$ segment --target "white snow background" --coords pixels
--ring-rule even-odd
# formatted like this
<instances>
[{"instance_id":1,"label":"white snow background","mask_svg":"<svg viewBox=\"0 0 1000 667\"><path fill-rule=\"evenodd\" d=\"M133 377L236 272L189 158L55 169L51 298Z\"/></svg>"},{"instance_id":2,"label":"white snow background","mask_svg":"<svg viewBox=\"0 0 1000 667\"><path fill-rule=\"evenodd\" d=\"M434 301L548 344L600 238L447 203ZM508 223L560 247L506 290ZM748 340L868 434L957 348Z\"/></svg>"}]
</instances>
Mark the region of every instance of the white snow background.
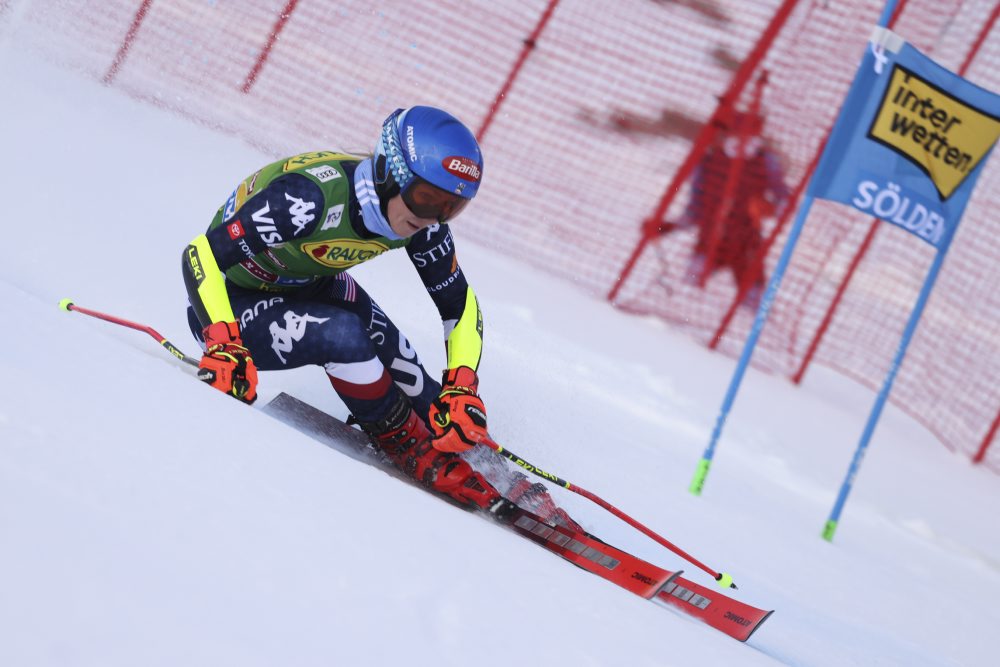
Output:
<instances>
[{"instance_id":1,"label":"white snow background","mask_svg":"<svg viewBox=\"0 0 1000 667\"><path fill-rule=\"evenodd\" d=\"M530 461L600 495L716 569L733 573L742 600L777 611L747 644L622 591L500 528L351 459L199 383L149 336L57 309L61 297L152 326L190 354L198 351L186 327L180 255L238 181L273 158L223 135L7 49L0 55L0 179L4 252L0 281L0 666L439 665L995 665L1000 612L1000 478L950 452L894 407L885 411L833 544L819 537L874 398L871 391L816 367L801 387L751 371L732 413L702 498L686 491L711 429L735 362L676 335L658 322L630 316L476 243L455 223L460 259L483 304L487 327L481 382L494 438ZM439 319L404 253L392 253L352 271L412 340L433 374L444 364ZM707 585L710 578L583 498L558 489L554 494L589 530L618 546ZM343 418L346 413L317 367L262 375L260 405L285 390Z\"/></svg>"}]
</instances>

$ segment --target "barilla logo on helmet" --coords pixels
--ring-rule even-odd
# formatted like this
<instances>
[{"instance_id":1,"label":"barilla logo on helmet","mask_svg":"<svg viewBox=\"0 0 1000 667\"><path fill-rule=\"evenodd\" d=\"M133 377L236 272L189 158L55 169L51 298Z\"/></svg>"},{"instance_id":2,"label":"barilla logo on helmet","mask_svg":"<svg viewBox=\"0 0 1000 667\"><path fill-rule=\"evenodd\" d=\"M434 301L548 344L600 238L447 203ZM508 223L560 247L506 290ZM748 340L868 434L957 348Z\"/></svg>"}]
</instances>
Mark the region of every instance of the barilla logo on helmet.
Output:
<instances>
[{"instance_id":1,"label":"barilla logo on helmet","mask_svg":"<svg viewBox=\"0 0 1000 667\"><path fill-rule=\"evenodd\" d=\"M442 159L442 165L447 171L455 176L467 181L474 182L478 182L481 175L481 168L472 160L462 156L450 156Z\"/></svg>"}]
</instances>

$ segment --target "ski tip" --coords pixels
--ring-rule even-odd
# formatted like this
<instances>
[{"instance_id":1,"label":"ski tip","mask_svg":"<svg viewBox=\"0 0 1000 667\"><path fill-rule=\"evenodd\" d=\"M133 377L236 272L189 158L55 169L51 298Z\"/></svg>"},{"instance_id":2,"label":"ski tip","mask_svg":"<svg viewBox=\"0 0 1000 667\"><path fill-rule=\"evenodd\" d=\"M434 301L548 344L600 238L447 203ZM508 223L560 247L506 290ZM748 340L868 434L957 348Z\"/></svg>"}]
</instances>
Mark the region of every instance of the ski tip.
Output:
<instances>
[{"instance_id":1,"label":"ski tip","mask_svg":"<svg viewBox=\"0 0 1000 667\"><path fill-rule=\"evenodd\" d=\"M58 306L63 310L69 312L74 304L72 300L68 298L63 298L65 299L60 300Z\"/></svg>"},{"instance_id":2,"label":"ski tip","mask_svg":"<svg viewBox=\"0 0 1000 667\"><path fill-rule=\"evenodd\" d=\"M724 589L728 588L737 589L737 587L733 581L733 577L729 574L724 572L720 572L716 578L716 580L719 586Z\"/></svg>"}]
</instances>

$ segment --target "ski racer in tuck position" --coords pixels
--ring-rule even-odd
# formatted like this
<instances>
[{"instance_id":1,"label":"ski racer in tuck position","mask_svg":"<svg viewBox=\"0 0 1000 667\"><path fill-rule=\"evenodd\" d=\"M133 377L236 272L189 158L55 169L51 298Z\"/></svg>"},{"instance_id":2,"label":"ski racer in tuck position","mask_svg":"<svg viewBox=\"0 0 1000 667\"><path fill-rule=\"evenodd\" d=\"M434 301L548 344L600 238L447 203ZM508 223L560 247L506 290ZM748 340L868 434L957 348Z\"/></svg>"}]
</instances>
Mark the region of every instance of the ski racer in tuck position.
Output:
<instances>
[{"instance_id":1,"label":"ski racer in tuck position","mask_svg":"<svg viewBox=\"0 0 1000 667\"><path fill-rule=\"evenodd\" d=\"M198 377L247 404L256 400L257 370L279 370L311 365L321 365L336 392L373 443L409 476L462 504L500 514L506 502L482 474L457 455L487 436L486 410L478 394L478 370L483 344L483 320L477 299L457 261L449 224L475 196L482 178L483 160L476 138L457 118L431 106L396 110L385 120L373 157L321 151L302 154L267 165L242 181L215 215L206 233L195 238L183 252L183 275L190 301L189 322L204 350ZM440 384L428 375L407 339L346 270L385 252L404 247L438 310L444 325L447 365Z\"/></svg>"}]
</instances>

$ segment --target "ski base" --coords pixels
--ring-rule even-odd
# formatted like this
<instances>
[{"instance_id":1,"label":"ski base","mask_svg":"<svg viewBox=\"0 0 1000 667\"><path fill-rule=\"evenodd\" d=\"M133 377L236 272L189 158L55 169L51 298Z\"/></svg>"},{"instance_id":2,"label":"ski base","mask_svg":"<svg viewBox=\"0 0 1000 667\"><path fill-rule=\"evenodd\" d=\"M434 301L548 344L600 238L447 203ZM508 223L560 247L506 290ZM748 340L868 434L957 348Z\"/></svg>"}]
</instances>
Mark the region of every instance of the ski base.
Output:
<instances>
[{"instance_id":1,"label":"ski base","mask_svg":"<svg viewBox=\"0 0 1000 667\"><path fill-rule=\"evenodd\" d=\"M765 611L683 578L680 571L666 570L618 549L585 532L547 522L532 512L518 508L501 523L515 532L581 568L645 599L651 600L691 616L740 641L745 641L769 618L773 611ZM288 394L281 393L261 409L267 414L334 449L355 459L381 468L395 477L414 483L376 454L369 446L366 435L336 418Z\"/></svg>"}]
</instances>

